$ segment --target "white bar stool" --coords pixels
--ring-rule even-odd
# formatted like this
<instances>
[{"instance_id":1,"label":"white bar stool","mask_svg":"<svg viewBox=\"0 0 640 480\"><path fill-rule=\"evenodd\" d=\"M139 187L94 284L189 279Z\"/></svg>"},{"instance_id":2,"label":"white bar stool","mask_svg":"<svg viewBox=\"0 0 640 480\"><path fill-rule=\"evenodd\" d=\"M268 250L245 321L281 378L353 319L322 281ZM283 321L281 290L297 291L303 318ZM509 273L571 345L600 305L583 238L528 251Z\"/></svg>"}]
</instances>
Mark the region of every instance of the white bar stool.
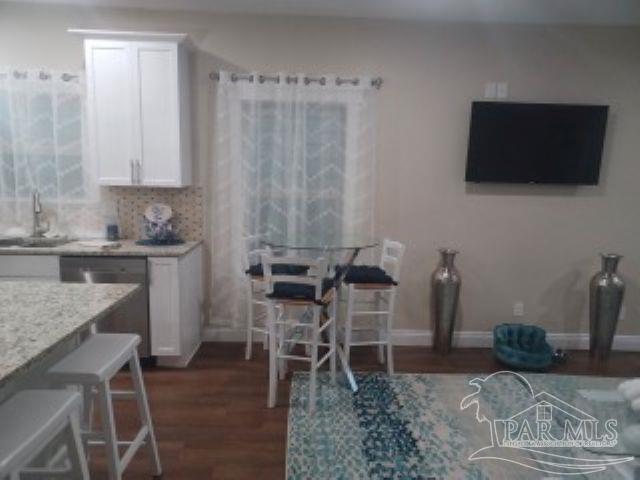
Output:
<instances>
[{"instance_id":1,"label":"white bar stool","mask_svg":"<svg viewBox=\"0 0 640 480\"><path fill-rule=\"evenodd\" d=\"M378 345L378 358L381 364L385 362L384 350L386 346L386 360L388 375L394 374L392 330L396 294L400 271L401 263L405 248L402 243L386 239L383 242L380 262L378 266L353 266L348 270L343 283L347 286L347 305L344 332L344 351L346 359L350 361L350 349L357 346ZM354 325L354 318L363 317L378 317L379 321L377 327ZM353 340L354 331L376 333L376 340ZM373 295L375 300L366 302L358 301L357 296L361 294ZM357 305L368 305L367 309L357 310ZM386 308L381 305L385 304Z\"/></svg>"},{"instance_id":2,"label":"white bar stool","mask_svg":"<svg viewBox=\"0 0 640 480\"><path fill-rule=\"evenodd\" d=\"M253 339L254 332L260 334L263 340L263 349L267 350L268 344L267 310L268 302L265 297L266 285L261 258L263 254L272 255L271 248L261 246L262 234L244 237L244 252L242 266L244 275L246 280L245 287L247 306L247 323L246 338L245 359L249 361L252 357ZM308 269L305 265L285 264L277 264L273 273L289 275L306 275ZM255 314L258 309L262 311L259 315Z\"/></svg>"},{"instance_id":3,"label":"white bar stool","mask_svg":"<svg viewBox=\"0 0 640 480\"><path fill-rule=\"evenodd\" d=\"M268 408L275 408L277 397L277 373L279 365L281 376L284 376L287 360L304 361L310 363L309 378L309 412L313 413L316 407L317 373L320 367L329 359L331 379L335 384L336 374L336 299L333 279L324 278L328 266L325 259L313 260L291 257L273 257L269 254L262 254L262 263L266 285L266 298L268 299L267 322L269 333L269 383ZM298 318L285 318L290 307L300 307L311 311L311 322L303 322ZM274 274L273 269L283 265L305 267L308 275ZM310 352L306 355L295 355L290 352L296 344L305 346ZM326 348L327 352L320 356L318 348ZM327 341L323 341L322 335L328 329ZM329 306L330 314L325 317L324 310Z\"/></svg>"},{"instance_id":4,"label":"white bar stool","mask_svg":"<svg viewBox=\"0 0 640 480\"><path fill-rule=\"evenodd\" d=\"M50 377L59 384L72 385L81 385L85 393L85 413L83 438L89 446L102 445L106 447L107 464L110 480L120 480L125 469L139 448L146 443L153 465L153 474L158 476L162 473L158 451L136 346L140 343L140 336L133 334L110 334L102 333L93 335L49 370ZM117 437L112 399L136 399L142 426L132 441L119 441ZM134 391L111 391L110 381L127 362L133 381ZM91 428L91 406L93 395L97 392L103 432L93 432ZM128 447L121 457L119 450L120 445Z\"/></svg>"},{"instance_id":5,"label":"white bar stool","mask_svg":"<svg viewBox=\"0 0 640 480\"><path fill-rule=\"evenodd\" d=\"M268 252L268 249L260 248L260 235L252 235L244 238L244 250L242 267L245 278L245 290L247 297L247 323L246 340L245 359L250 360L252 356L253 338L253 334L257 333L263 337L263 348L266 349L268 345L268 333L266 323L266 312L267 302L264 297L265 289L263 274L260 262L261 255ZM264 308L264 314L257 316L256 314L256 308ZM257 324L262 319L263 326Z\"/></svg>"},{"instance_id":6,"label":"white bar stool","mask_svg":"<svg viewBox=\"0 0 640 480\"><path fill-rule=\"evenodd\" d=\"M25 390L16 394L0 406L0 478L8 477L12 480L28 478L61 478L79 480L89 480L89 475L80 433L78 416L80 412L82 401L79 393L65 390ZM48 468L29 468L28 465L61 434L66 447L66 453L72 469Z\"/></svg>"}]
</instances>

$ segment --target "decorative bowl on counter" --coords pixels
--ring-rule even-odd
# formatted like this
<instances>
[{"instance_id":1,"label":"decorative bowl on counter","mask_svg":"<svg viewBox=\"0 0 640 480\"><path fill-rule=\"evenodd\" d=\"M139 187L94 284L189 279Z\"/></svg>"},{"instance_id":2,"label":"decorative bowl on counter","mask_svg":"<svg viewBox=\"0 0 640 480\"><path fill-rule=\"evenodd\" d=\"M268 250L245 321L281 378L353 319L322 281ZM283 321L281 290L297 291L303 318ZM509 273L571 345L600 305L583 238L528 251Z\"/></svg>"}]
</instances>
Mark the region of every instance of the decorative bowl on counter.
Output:
<instances>
[{"instance_id":1,"label":"decorative bowl on counter","mask_svg":"<svg viewBox=\"0 0 640 480\"><path fill-rule=\"evenodd\" d=\"M169 222L173 216L172 208L168 205L160 203L155 203L150 205L145 209L144 216L148 221L160 224L164 224Z\"/></svg>"},{"instance_id":2,"label":"decorative bowl on counter","mask_svg":"<svg viewBox=\"0 0 640 480\"><path fill-rule=\"evenodd\" d=\"M145 211L143 218L143 225L145 234L148 239L138 240L136 243L140 245L177 245L185 242L178 236L177 230L173 226L171 222L172 214L172 210L168 205L162 204L151 204Z\"/></svg>"}]
</instances>

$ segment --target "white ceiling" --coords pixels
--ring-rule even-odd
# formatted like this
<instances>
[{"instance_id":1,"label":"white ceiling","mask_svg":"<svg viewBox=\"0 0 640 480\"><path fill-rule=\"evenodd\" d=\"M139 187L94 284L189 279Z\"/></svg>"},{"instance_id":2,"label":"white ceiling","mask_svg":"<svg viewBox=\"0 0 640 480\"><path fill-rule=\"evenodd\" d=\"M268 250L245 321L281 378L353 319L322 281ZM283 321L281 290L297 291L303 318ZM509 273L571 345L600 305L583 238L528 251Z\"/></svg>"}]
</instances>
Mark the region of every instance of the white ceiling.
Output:
<instances>
[{"instance_id":1,"label":"white ceiling","mask_svg":"<svg viewBox=\"0 0 640 480\"><path fill-rule=\"evenodd\" d=\"M504 22L546 24L568 23L602 25L640 25L640 0L12 0L18 2L96 6L139 7L153 9L262 14L276 14L376 18L411 19L460 22Z\"/></svg>"}]
</instances>

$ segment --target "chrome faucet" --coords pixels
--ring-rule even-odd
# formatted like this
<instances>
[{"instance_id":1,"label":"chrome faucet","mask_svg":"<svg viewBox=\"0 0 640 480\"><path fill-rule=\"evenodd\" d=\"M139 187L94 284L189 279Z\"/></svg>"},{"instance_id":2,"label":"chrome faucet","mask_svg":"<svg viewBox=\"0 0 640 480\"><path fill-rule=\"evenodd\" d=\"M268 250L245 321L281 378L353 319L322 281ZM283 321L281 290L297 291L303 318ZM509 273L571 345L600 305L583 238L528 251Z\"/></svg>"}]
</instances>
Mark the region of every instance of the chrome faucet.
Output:
<instances>
[{"instance_id":1,"label":"chrome faucet","mask_svg":"<svg viewBox=\"0 0 640 480\"><path fill-rule=\"evenodd\" d=\"M49 222L41 222L42 208L40 201L40 195L38 190L34 190L33 195L33 224L32 237L44 237L44 235L49 229Z\"/></svg>"}]
</instances>

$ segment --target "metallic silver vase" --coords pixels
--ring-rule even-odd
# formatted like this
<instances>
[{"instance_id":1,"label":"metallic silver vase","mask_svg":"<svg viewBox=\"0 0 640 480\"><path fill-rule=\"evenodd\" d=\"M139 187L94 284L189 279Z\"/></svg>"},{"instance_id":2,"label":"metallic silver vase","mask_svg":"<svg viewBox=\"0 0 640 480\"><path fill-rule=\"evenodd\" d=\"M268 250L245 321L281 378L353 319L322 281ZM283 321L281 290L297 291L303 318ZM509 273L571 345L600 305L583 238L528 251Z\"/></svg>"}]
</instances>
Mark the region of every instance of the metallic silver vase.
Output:
<instances>
[{"instance_id":1,"label":"metallic silver vase","mask_svg":"<svg viewBox=\"0 0 640 480\"><path fill-rule=\"evenodd\" d=\"M590 283L590 354L600 360L606 359L610 353L624 296L625 283L617 273L618 264L622 256L615 254L601 254L602 262L602 270L593 277Z\"/></svg>"},{"instance_id":2,"label":"metallic silver vase","mask_svg":"<svg viewBox=\"0 0 640 480\"><path fill-rule=\"evenodd\" d=\"M444 248L439 250L441 257L440 264L433 273L431 279L432 296L431 301L433 324L434 322L434 335L433 344L434 348L437 352L445 354L450 352L461 284L461 278L459 273L454 264L455 255L459 252L453 250Z\"/></svg>"}]
</instances>

